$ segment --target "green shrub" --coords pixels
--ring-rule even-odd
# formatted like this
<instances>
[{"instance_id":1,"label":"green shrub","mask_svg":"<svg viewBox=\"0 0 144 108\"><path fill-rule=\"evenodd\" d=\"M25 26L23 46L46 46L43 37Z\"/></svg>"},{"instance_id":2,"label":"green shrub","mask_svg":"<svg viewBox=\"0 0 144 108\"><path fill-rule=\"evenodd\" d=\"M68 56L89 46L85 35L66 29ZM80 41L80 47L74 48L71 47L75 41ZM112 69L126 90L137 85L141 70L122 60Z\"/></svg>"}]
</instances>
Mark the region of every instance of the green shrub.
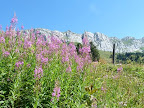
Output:
<instances>
[{"instance_id":1,"label":"green shrub","mask_svg":"<svg viewBox=\"0 0 144 108\"><path fill-rule=\"evenodd\" d=\"M93 61L99 61L100 57L99 51L93 43L94 42L90 42L91 53L91 57Z\"/></svg>"}]
</instances>

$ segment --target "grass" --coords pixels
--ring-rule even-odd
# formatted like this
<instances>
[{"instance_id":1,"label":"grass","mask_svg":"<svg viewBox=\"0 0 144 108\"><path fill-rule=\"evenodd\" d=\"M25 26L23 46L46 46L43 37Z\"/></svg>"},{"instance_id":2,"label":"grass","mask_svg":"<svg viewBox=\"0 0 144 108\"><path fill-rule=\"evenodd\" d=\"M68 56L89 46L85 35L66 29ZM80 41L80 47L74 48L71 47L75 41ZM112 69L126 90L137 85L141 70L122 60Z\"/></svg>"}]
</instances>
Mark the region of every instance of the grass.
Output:
<instances>
[{"instance_id":1,"label":"grass","mask_svg":"<svg viewBox=\"0 0 144 108\"><path fill-rule=\"evenodd\" d=\"M100 56L100 58L105 60L107 63L111 63L112 61L112 59L110 57L112 53L113 52L99 50Z\"/></svg>"},{"instance_id":2,"label":"grass","mask_svg":"<svg viewBox=\"0 0 144 108\"><path fill-rule=\"evenodd\" d=\"M143 51L144 51L144 47L139 48Z\"/></svg>"},{"instance_id":3,"label":"grass","mask_svg":"<svg viewBox=\"0 0 144 108\"><path fill-rule=\"evenodd\" d=\"M125 65L119 66L108 63L104 64L100 62L89 62L87 50L82 50L81 55L77 55L73 49L74 48L73 44L68 44L62 43L58 40L54 38L51 38L52 43L47 42L43 41L43 37L36 36L39 34L35 34L36 38L35 41L31 34L28 39L23 39L23 33L21 32L21 37L13 35L11 38L10 32L15 35L14 31L8 31L9 33L1 33L0 38L4 37L5 41L0 41L0 106L3 108L7 107L16 108L22 107L27 108L31 107L38 108L48 108L54 107L65 108L69 107L76 108L83 108L96 107L100 108L106 107L110 108L117 107L121 108L126 107L144 108L144 67L140 65ZM100 50L101 57L106 58L111 54L108 52L104 53ZM120 67L123 69L119 71L116 70ZM85 49L89 47L84 46ZM10 53L6 53L7 50ZM106 60L110 61L109 59Z\"/></svg>"}]
</instances>

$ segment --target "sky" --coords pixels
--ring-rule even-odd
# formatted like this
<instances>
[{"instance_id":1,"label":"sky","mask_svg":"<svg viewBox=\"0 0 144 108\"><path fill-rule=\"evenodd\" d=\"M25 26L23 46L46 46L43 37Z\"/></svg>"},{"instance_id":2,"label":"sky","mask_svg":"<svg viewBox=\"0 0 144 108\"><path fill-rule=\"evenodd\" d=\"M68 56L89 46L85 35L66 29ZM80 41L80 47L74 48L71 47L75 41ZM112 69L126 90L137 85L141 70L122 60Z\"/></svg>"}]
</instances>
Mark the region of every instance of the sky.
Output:
<instances>
[{"instance_id":1,"label":"sky","mask_svg":"<svg viewBox=\"0 0 144 108\"><path fill-rule=\"evenodd\" d=\"M92 32L92 33L99 32L100 32L110 37L116 36L114 37L122 38L126 36L130 36L134 37L138 39L144 37L144 0L0 0L0 25L4 26L3 27L3 30L5 30L6 26L10 26L10 22L15 12L18 19L18 22L17 27L21 27L23 24L25 29L38 28L43 28L51 30L57 30L63 32L70 30L73 32L81 34L85 31Z\"/></svg>"}]
</instances>

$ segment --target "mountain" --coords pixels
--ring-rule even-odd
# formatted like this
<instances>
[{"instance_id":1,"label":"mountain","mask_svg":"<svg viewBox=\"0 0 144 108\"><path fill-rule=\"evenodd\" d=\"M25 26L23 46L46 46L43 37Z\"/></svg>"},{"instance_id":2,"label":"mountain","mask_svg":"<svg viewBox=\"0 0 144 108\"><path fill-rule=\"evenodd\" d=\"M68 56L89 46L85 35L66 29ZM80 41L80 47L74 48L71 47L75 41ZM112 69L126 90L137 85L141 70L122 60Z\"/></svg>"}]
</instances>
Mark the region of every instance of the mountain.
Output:
<instances>
[{"instance_id":1,"label":"mountain","mask_svg":"<svg viewBox=\"0 0 144 108\"><path fill-rule=\"evenodd\" d=\"M49 36L55 36L62 40L66 41L67 42L75 42L82 43L82 39L84 35L88 37L88 40L93 42L94 44L95 45L96 45L99 50L106 51L111 51L113 50L113 46L114 42L116 46L116 51L117 53L134 52L142 52L144 49L144 37L141 39L136 39L133 37L128 36L121 39L119 39L116 37L109 37L102 33L96 32L97 33L86 32L82 34L73 33L73 32L69 30L65 32L55 31L57 30L53 31L47 29L37 28L38 29L34 29L34 33L35 32L39 31L38 35L42 35L46 38L44 39L48 39ZM30 30L26 30L23 32L30 32Z\"/></svg>"}]
</instances>

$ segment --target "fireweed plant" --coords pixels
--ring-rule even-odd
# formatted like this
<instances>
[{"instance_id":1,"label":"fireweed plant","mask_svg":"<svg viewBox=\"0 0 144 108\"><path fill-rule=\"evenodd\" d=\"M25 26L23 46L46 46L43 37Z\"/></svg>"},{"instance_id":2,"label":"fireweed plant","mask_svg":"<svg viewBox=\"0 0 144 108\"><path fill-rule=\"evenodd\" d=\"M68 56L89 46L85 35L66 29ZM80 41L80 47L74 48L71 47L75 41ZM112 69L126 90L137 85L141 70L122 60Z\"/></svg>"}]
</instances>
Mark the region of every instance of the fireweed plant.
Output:
<instances>
[{"instance_id":1,"label":"fireweed plant","mask_svg":"<svg viewBox=\"0 0 144 108\"><path fill-rule=\"evenodd\" d=\"M144 68L139 66L134 67L134 66L127 65L119 67L111 64L92 63L91 59L90 48L87 36L84 36L83 41L83 47L79 49L80 54L77 54L75 45L72 43L67 44L67 43L60 40L54 36L49 37L48 35L46 39L45 36L41 35L39 31L35 31L32 29L26 32L22 30L25 28L22 24L21 31L16 28L17 19L15 15L11 22L11 26L9 28L7 25L5 33L2 29L2 26L0 26L0 107L10 107L14 108L21 107L32 107L36 108L38 107L47 108L52 107L56 108L57 107L64 108L71 107L75 108L92 107L96 108L97 107L144 107L144 85L143 80L144 76L143 72Z\"/></svg>"}]
</instances>

